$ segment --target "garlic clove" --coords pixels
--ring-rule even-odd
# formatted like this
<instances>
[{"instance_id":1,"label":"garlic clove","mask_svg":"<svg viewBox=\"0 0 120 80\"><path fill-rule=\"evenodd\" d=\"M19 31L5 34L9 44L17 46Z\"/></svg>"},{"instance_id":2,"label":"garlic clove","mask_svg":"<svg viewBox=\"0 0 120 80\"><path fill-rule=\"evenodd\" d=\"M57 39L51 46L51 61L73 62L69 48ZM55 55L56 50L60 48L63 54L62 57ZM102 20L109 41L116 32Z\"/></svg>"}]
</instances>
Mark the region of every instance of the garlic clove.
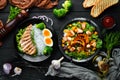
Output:
<instances>
[{"instance_id":1,"label":"garlic clove","mask_svg":"<svg viewBox=\"0 0 120 80\"><path fill-rule=\"evenodd\" d=\"M60 68L60 64L57 60L53 60L52 63L52 64L55 69L59 69Z\"/></svg>"},{"instance_id":2,"label":"garlic clove","mask_svg":"<svg viewBox=\"0 0 120 80\"><path fill-rule=\"evenodd\" d=\"M63 57L62 57L58 60L52 60L52 62L51 62L53 66L55 69L59 69L60 67L60 62L65 58Z\"/></svg>"},{"instance_id":3,"label":"garlic clove","mask_svg":"<svg viewBox=\"0 0 120 80\"><path fill-rule=\"evenodd\" d=\"M57 61L61 62L64 58L65 57L62 57Z\"/></svg>"},{"instance_id":4,"label":"garlic clove","mask_svg":"<svg viewBox=\"0 0 120 80\"><path fill-rule=\"evenodd\" d=\"M22 73L22 69L18 67L15 67L14 69L14 73L16 73L11 76L21 75L20 74Z\"/></svg>"}]
</instances>

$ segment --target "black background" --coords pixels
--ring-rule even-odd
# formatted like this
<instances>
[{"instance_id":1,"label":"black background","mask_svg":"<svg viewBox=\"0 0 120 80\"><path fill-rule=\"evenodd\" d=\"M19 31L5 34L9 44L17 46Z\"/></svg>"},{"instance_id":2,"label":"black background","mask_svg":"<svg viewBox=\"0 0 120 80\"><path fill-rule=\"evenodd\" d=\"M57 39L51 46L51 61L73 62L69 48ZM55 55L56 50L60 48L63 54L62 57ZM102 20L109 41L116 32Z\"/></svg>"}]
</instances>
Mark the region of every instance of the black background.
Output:
<instances>
[{"instance_id":1,"label":"black background","mask_svg":"<svg viewBox=\"0 0 120 80\"><path fill-rule=\"evenodd\" d=\"M101 19L106 15L110 15L114 17L117 25L112 29L111 30L107 30L108 32L113 31L119 30L120 26L120 1L118 4L111 7L104 11L98 18L92 18L94 17L90 16L90 12L91 8L85 9L82 6L82 4L84 0L72 0L73 5L72 9L64 18L60 19L56 18L53 14L52 11L53 9L48 10L44 10L33 7L34 8L29 9L29 13L30 17L34 16L45 15L51 18L54 22L54 23L53 27L56 33L55 40L56 41L55 44L56 46L52 55L50 58L42 62L38 63L31 63L24 60L16 54L16 49L14 43L14 38L17 26L8 34L9 35L5 37L3 46L1 47L0 48L0 65L1 69L0 73L1 75L2 73L2 65L7 62L9 62L14 66L12 67L18 66L22 68L23 70L22 74L13 78L9 76L3 75L5 76L2 76L0 75L0 80L78 80L75 78L70 79L54 77L48 76L47 77L43 75L47 72L48 67L53 59L58 59L62 56L63 56L60 51L58 46L57 45L57 36L59 33L60 29L67 21L77 17L83 17L88 18L92 20L96 23L97 23L101 30L102 31L104 29L101 24ZM5 24L8 18L9 12L9 8L10 4L8 2L8 5L2 10L0 10L0 18L3 22ZM35 68L31 68L26 66L25 62L26 62L35 66L39 67L39 70L38 70ZM59 4L56 7L60 8L62 3L65 1L63 0L59 0ZM84 65L86 66L88 64L81 64L77 63L77 65ZM64 61L68 61L70 60L64 59ZM12 72L11 73L12 75Z\"/></svg>"}]
</instances>

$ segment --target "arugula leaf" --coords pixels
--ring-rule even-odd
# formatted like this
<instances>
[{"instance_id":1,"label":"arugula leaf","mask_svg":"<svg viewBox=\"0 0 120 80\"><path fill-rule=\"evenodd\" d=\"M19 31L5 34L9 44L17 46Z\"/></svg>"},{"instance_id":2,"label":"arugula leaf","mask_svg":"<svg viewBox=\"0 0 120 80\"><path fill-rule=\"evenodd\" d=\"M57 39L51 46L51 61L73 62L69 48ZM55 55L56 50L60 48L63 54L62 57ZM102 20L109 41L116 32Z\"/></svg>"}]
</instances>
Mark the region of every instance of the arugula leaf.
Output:
<instances>
[{"instance_id":1,"label":"arugula leaf","mask_svg":"<svg viewBox=\"0 0 120 80\"><path fill-rule=\"evenodd\" d=\"M64 52L69 56L74 58L78 60L82 60L80 59L87 58L89 56L87 55L86 54L84 51L79 52L81 53L73 52L66 52L68 51Z\"/></svg>"},{"instance_id":2,"label":"arugula leaf","mask_svg":"<svg viewBox=\"0 0 120 80\"><path fill-rule=\"evenodd\" d=\"M101 39L97 38L99 39L97 39L96 48L102 48L102 43L103 43Z\"/></svg>"},{"instance_id":3,"label":"arugula leaf","mask_svg":"<svg viewBox=\"0 0 120 80\"><path fill-rule=\"evenodd\" d=\"M98 39L98 35L94 34L92 34L91 38L92 36L92 39Z\"/></svg>"},{"instance_id":4,"label":"arugula leaf","mask_svg":"<svg viewBox=\"0 0 120 80\"><path fill-rule=\"evenodd\" d=\"M20 42L21 37L25 30L26 29L20 29L16 36L16 38L17 46L20 52L22 52L22 50L19 42Z\"/></svg>"}]
</instances>

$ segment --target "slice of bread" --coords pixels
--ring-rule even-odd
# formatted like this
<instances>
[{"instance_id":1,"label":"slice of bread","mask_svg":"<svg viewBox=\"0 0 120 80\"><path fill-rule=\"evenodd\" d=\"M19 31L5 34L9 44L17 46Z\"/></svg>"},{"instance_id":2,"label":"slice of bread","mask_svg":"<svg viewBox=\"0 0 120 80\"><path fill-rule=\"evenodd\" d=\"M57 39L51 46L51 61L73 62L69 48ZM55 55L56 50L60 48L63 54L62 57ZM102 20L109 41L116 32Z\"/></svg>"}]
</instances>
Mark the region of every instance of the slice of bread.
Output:
<instances>
[{"instance_id":1,"label":"slice of bread","mask_svg":"<svg viewBox=\"0 0 120 80\"><path fill-rule=\"evenodd\" d=\"M100 0L85 0L83 3L83 7L86 8L88 8L93 6Z\"/></svg>"},{"instance_id":2,"label":"slice of bread","mask_svg":"<svg viewBox=\"0 0 120 80\"><path fill-rule=\"evenodd\" d=\"M118 0L99 0L101 1L97 2L97 4L92 7L91 12L91 16L96 17L97 17L105 10L111 6L116 4L120 1Z\"/></svg>"}]
</instances>

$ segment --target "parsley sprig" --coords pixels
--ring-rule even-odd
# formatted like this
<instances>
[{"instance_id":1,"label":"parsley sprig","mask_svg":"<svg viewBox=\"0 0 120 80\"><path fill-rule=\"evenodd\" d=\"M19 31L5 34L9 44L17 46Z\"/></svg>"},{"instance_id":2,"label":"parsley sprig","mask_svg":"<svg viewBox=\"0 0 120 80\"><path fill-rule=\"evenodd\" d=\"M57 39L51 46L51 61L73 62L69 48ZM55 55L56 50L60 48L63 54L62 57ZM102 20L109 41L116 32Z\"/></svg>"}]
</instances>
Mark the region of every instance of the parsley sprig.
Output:
<instances>
[{"instance_id":1,"label":"parsley sprig","mask_svg":"<svg viewBox=\"0 0 120 80\"><path fill-rule=\"evenodd\" d=\"M10 6L10 12L8 17L8 21L7 22L11 21L12 20L20 13L21 9L19 9L19 8L14 6Z\"/></svg>"}]
</instances>

